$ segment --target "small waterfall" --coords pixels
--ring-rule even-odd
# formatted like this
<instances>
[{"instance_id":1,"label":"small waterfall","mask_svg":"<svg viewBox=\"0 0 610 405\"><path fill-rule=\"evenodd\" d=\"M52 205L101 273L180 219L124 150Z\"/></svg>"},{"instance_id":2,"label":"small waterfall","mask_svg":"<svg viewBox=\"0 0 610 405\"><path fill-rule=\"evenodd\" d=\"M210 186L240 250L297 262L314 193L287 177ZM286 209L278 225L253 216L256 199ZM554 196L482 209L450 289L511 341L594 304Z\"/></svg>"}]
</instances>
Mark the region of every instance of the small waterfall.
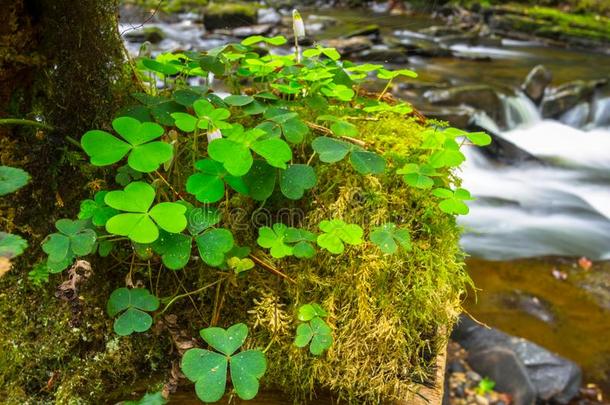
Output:
<instances>
[{"instance_id":1,"label":"small waterfall","mask_svg":"<svg viewBox=\"0 0 610 405\"><path fill-rule=\"evenodd\" d=\"M506 116L507 118L507 125L509 129L516 128L520 126L530 125L541 120L541 116L537 107L526 95L521 92L517 92L516 96L501 96L504 102Z\"/></svg>"}]
</instances>

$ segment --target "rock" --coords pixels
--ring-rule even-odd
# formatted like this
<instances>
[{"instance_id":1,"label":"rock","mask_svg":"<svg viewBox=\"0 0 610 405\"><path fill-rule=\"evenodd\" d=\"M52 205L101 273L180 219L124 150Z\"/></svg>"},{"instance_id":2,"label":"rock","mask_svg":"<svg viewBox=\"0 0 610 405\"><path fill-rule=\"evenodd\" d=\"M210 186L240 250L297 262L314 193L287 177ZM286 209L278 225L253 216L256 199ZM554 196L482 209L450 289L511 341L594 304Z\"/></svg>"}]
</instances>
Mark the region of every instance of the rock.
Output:
<instances>
[{"instance_id":1,"label":"rock","mask_svg":"<svg viewBox=\"0 0 610 405\"><path fill-rule=\"evenodd\" d=\"M504 305L510 309L517 309L530 315L542 321L543 322L551 324L555 322L556 318L551 308L551 304L535 296L519 291L515 291L505 295L501 298Z\"/></svg>"},{"instance_id":2,"label":"rock","mask_svg":"<svg viewBox=\"0 0 610 405\"><path fill-rule=\"evenodd\" d=\"M610 97L600 97L595 99L593 103L593 125L596 127L610 126Z\"/></svg>"},{"instance_id":3,"label":"rock","mask_svg":"<svg viewBox=\"0 0 610 405\"><path fill-rule=\"evenodd\" d=\"M348 55L371 48L373 44L371 40L364 36L358 36L356 37L352 37L348 39L339 38L326 40L322 42L324 46L336 48L343 56Z\"/></svg>"},{"instance_id":4,"label":"rock","mask_svg":"<svg viewBox=\"0 0 610 405\"><path fill-rule=\"evenodd\" d=\"M452 51L447 47L433 40L421 37L409 36L400 37L400 44L404 46L405 50L408 55L412 55L428 57L447 57L453 55Z\"/></svg>"},{"instance_id":5,"label":"rock","mask_svg":"<svg viewBox=\"0 0 610 405\"><path fill-rule=\"evenodd\" d=\"M576 128L583 128L589 121L591 114L591 108L590 103L584 102L577 105L564 113L559 117L559 121L569 126Z\"/></svg>"},{"instance_id":6,"label":"rock","mask_svg":"<svg viewBox=\"0 0 610 405\"><path fill-rule=\"evenodd\" d=\"M582 288L603 308L610 310L610 276L607 267L599 270L584 272L580 277L580 279L577 284Z\"/></svg>"},{"instance_id":7,"label":"rock","mask_svg":"<svg viewBox=\"0 0 610 405\"><path fill-rule=\"evenodd\" d=\"M405 53L403 49L397 48L390 48L384 45L374 45L371 49L367 49L360 52L353 57L358 60L365 61L376 61L393 64L405 64L408 62L408 58Z\"/></svg>"},{"instance_id":8,"label":"rock","mask_svg":"<svg viewBox=\"0 0 610 405\"><path fill-rule=\"evenodd\" d=\"M282 22L282 16L275 9L271 8L262 8L257 11L257 20L258 24L264 24L277 25Z\"/></svg>"},{"instance_id":9,"label":"rock","mask_svg":"<svg viewBox=\"0 0 610 405\"><path fill-rule=\"evenodd\" d=\"M232 36L239 38L246 38L250 36L259 35L264 35L268 34L271 30L272 26L268 24L258 24L256 25L252 25L240 27L236 28L231 31Z\"/></svg>"},{"instance_id":10,"label":"rock","mask_svg":"<svg viewBox=\"0 0 610 405\"><path fill-rule=\"evenodd\" d=\"M204 10L204 25L208 30L234 28L255 24L257 21L258 6L251 3L212 3Z\"/></svg>"},{"instance_id":11,"label":"rock","mask_svg":"<svg viewBox=\"0 0 610 405\"><path fill-rule=\"evenodd\" d=\"M455 35L462 35L465 33L462 29L455 26L447 25L441 26L431 26L418 31L422 34L429 35L436 37L441 37Z\"/></svg>"},{"instance_id":12,"label":"rock","mask_svg":"<svg viewBox=\"0 0 610 405\"><path fill-rule=\"evenodd\" d=\"M596 89L605 85L608 81L604 80L597 80L587 81L578 80L566 83L554 89L551 93L546 95L541 104L541 111L544 118L557 118L569 110L584 102L588 103L592 102Z\"/></svg>"},{"instance_id":13,"label":"rock","mask_svg":"<svg viewBox=\"0 0 610 405\"><path fill-rule=\"evenodd\" d=\"M165 33L161 28L152 26L148 26L141 29L125 32L124 36L129 42L142 43L148 41L153 44L156 44L162 41L166 37Z\"/></svg>"},{"instance_id":14,"label":"rock","mask_svg":"<svg viewBox=\"0 0 610 405\"><path fill-rule=\"evenodd\" d=\"M469 127L473 121L473 117L477 112L474 108L466 106L458 106L456 107L444 107L432 109L428 108L421 108L420 111L423 115L429 118L448 122L455 127L464 129Z\"/></svg>"},{"instance_id":15,"label":"rock","mask_svg":"<svg viewBox=\"0 0 610 405\"><path fill-rule=\"evenodd\" d=\"M506 127L506 118L504 105L499 95L492 87L485 85L467 85L441 90L430 90L425 92L424 96L430 103L438 105L455 106L468 106L484 112L500 127Z\"/></svg>"},{"instance_id":16,"label":"rock","mask_svg":"<svg viewBox=\"0 0 610 405\"><path fill-rule=\"evenodd\" d=\"M538 65L530 71L521 87L523 92L533 101L537 104L542 100L545 90L552 80L552 72L542 65Z\"/></svg>"},{"instance_id":17,"label":"rock","mask_svg":"<svg viewBox=\"0 0 610 405\"><path fill-rule=\"evenodd\" d=\"M453 332L452 338L462 345L469 353L468 363L476 371L493 379L496 383L499 391L503 391L502 387L520 379L519 386L525 391L509 392L516 398L517 392L525 402L518 402L524 404L532 404L536 397L541 401L550 401L560 404L567 404L572 398L578 394L582 379L582 372L578 365L543 348L533 343L521 338L514 337L495 329L488 329L477 324L468 318L462 317ZM528 379L534 390L529 390ZM534 397L530 399L533 391Z\"/></svg>"},{"instance_id":18,"label":"rock","mask_svg":"<svg viewBox=\"0 0 610 405\"><path fill-rule=\"evenodd\" d=\"M508 165L518 165L522 163L526 163L543 165L545 163L535 156L520 148L513 143L499 136L488 129L479 126L475 124L471 124L466 127L460 127L472 132L485 131L492 137L492 144L480 149L480 150L486 157L498 163Z\"/></svg>"},{"instance_id":19,"label":"rock","mask_svg":"<svg viewBox=\"0 0 610 405\"><path fill-rule=\"evenodd\" d=\"M347 39L355 37L373 37L378 39L380 34L380 29L378 25L374 24L370 24L352 31L342 36L342 38L347 38Z\"/></svg>"}]
</instances>

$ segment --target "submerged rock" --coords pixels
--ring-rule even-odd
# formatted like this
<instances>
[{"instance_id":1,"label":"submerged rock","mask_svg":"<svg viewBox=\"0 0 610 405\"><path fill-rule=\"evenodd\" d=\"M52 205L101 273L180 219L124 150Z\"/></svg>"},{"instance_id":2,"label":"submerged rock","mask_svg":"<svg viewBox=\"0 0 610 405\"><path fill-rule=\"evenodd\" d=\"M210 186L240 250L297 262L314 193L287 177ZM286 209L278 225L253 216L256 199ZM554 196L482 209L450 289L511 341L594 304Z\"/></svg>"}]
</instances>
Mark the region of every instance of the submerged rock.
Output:
<instances>
[{"instance_id":1,"label":"submerged rock","mask_svg":"<svg viewBox=\"0 0 610 405\"><path fill-rule=\"evenodd\" d=\"M519 291L515 291L502 297L501 298L503 304L510 309L516 309L526 313L531 316L538 319L543 322L548 323L554 323L556 318L549 302L535 296Z\"/></svg>"},{"instance_id":2,"label":"submerged rock","mask_svg":"<svg viewBox=\"0 0 610 405\"><path fill-rule=\"evenodd\" d=\"M550 94L546 95L541 104L541 113L544 118L557 118L564 113L582 103L590 103L593 99L596 88L603 86L607 82L603 80L596 80L590 81L576 80L562 85L553 90Z\"/></svg>"},{"instance_id":3,"label":"submerged rock","mask_svg":"<svg viewBox=\"0 0 610 405\"><path fill-rule=\"evenodd\" d=\"M373 37L378 38L380 34L380 29L378 25L374 24L370 24L352 31L342 36L344 38L362 37L360 36L368 37Z\"/></svg>"},{"instance_id":4,"label":"submerged rock","mask_svg":"<svg viewBox=\"0 0 610 405\"><path fill-rule=\"evenodd\" d=\"M404 50L399 48L391 48L387 46L383 45L377 45L369 49L364 50L358 53L354 57L355 59L363 61L377 61L392 64L404 64L408 62L408 58Z\"/></svg>"},{"instance_id":5,"label":"submerged rock","mask_svg":"<svg viewBox=\"0 0 610 405\"><path fill-rule=\"evenodd\" d=\"M545 90L552 80L552 72L542 65L538 65L531 70L525 80L521 87L522 91L533 101L536 103L540 102L544 96Z\"/></svg>"},{"instance_id":6,"label":"submerged rock","mask_svg":"<svg viewBox=\"0 0 610 405\"><path fill-rule=\"evenodd\" d=\"M522 378L522 386L528 387L527 380L532 385L537 399L543 401L552 401L559 404L566 404L578 394L582 379L582 372L579 366L573 362L548 351L542 347L524 339L512 336L493 328L489 329L479 325L467 317L462 316L458 325L453 331L452 338L462 345L469 353L469 363L474 370L484 375L485 373L499 385L508 384L514 379ZM526 404L533 404L534 400L530 398L528 392L519 392L524 401L519 403Z\"/></svg>"},{"instance_id":7,"label":"submerged rock","mask_svg":"<svg viewBox=\"0 0 610 405\"><path fill-rule=\"evenodd\" d=\"M141 29L129 31L124 34L124 36L129 42L142 43L147 41L153 44L156 44L162 41L166 36L165 32L161 28L157 27L149 26Z\"/></svg>"},{"instance_id":8,"label":"submerged rock","mask_svg":"<svg viewBox=\"0 0 610 405\"><path fill-rule=\"evenodd\" d=\"M367 37L363 36L351 37L353 38L343 39L344 38L331 39L323 41L324 46L332 47L337 49L343 56L349 55L354 53L366 50L371 48L373 44L371 40Z\"/></svg>"},{"instance_id":9,"label":"submerged rock","mask_svg":"<svg viewBox=\"0 0 610 405\"><path fill-rule=\"evenodd\" d=\"M212 3L204 10L204 24L206 28L210 30L232 28L255 24L257 21L258 6L250 3Z\"/></svg>"}]
</instances>

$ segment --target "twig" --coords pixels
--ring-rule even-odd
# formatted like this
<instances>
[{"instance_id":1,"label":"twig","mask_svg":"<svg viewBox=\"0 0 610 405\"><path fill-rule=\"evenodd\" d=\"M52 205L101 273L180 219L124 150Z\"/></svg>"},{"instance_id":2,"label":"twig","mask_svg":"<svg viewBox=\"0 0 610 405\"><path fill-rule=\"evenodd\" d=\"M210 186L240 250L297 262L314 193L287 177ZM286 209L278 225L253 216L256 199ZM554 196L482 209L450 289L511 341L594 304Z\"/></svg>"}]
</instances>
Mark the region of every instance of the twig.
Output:
<instances>
[{"instance_id":1,"label":"twig","mask_svg":"<svg viewBox=\"0 0 610 405\"><path fill-rule=\"evenodd\" d=\"M176 296L169 301L160 313L159 312L156 316L157 318L167 311L168 308L172 305L178 300L192 295L197 294L219 283L225 279L221 278L212 283L206 285L196 290L179 295Z\"/></svg>"},{"instance_id":2,"label":"twig","mask_svg":"<svg viewBox=\"0 0 610 405\"><path fill-rule=\"evenodd\" d=\"M323 133L327 135L335 135L333 131L330 129L321 125L306 121L306 124L312 129L319 132ZM366 146L366 142L365 141L346 136L340 136L340 138L349 142L357 145L364 148Z\"/></svg>"},{"instance_id":3,"label":"twig","mask_svg":"<svg viewBox=\"0 0 610 405\"><path fill-rule=\"evenodd\" d=\"M11 118L0 119L0 125L27 125L41 128L53 131L54 127L44 123L38 121L25 119Z\"/></svg>"},{"instance_id":4,"label":"twig","mask_svg":"<svg viewBox=\"0 0 610 405\"><path fill-rule=\"evenodd\" d=\"M484 327L488 329L490 329L492 328L488 325L478 320L465 309L463 307L463 312L472 320L479 325Z\"/></svg>"},{"instance_id":5,"label":"twig","mask_svg":"<svg viewBox=\"0 0 610 405\"><path fill-rule=\"evenodd\" d=\"M161 180L165 183L174 194L176 197L182 200L184 200L180 193L176 191L173 187L162 174L157 171L155 171L155 174L157 174Z\"/></svg>"},{"instance_id":6,"label":"twig","mask_svg":"<svg viewBox=\"0 0 610 405\"><path fill-rule=\"evenodd\" d=\"M265 269L278 276L285 279L294 284L296 284L296 281L280 271L276 268L269 264L265 262L261 259L252 254L248 255L255 263L259 265Z\"/></svg>"},{"instance_id":7,"label":"twig","mask_svg":"<svg viewBox=\"0 0 610 405\"><path fill-rule=\"evenodd\" d=\"M152 19L157 13L160 9L161 6L165 0L160 0L157 6L153 11L141 24L134 26L130 23L130 28L126 29L118 35L122 36L127 32L134 30L135 30L142 27Z\"/></svg>"}]
</instances>

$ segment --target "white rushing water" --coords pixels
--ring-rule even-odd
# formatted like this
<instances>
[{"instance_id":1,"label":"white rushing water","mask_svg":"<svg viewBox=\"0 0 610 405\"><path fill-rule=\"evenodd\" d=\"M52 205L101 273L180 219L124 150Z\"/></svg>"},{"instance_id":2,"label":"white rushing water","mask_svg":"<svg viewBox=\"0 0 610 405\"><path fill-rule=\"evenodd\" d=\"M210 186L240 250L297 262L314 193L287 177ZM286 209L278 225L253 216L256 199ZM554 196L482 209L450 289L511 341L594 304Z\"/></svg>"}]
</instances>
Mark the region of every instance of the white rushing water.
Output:
<instances>
[{"instance_id":1,"label":"white rushing water","mask_svg":"<svg viewBox=\"0 0 610 405\"><path fill-rule=\"evenodd\" d=\"M610 127L598 126L606 122L610 102L606 99L597 100L593 123L586 129L575 128L558 121L541 119L536 107L530 100L521 95L516 97L506 97L505 102L510 130L500 133L496 124L486 116L478 117L478 124L541 160L504 166L486 157L480 150L469 148L465 151L468 158L462 170L463 183L478 199L471 204L470 215L459 218L466 231L462 239L463 246L470 254L491 259L507 259L548 255L586 256L595 259L610 259Z\"/></svg>"}]
</instances>

